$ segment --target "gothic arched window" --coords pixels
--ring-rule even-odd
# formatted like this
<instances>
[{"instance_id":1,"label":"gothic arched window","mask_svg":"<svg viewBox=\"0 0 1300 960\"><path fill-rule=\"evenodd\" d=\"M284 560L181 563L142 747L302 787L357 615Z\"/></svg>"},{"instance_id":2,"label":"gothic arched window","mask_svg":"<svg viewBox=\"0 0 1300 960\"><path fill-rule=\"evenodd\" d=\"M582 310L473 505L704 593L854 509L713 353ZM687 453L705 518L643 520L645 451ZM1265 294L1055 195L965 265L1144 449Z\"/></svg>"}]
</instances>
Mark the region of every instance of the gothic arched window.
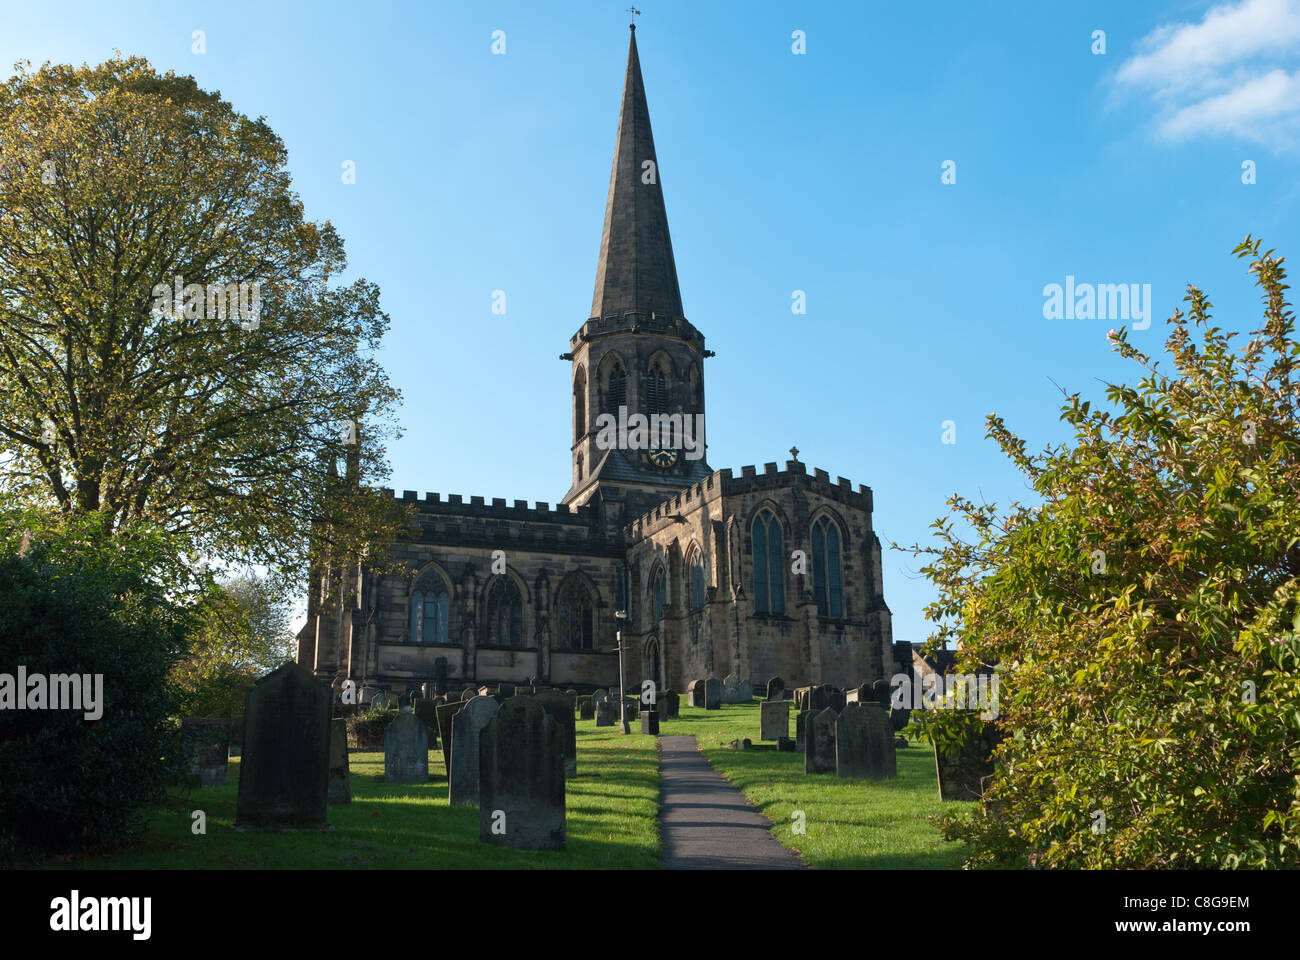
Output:
<instances>
[{"instance_id":1,"label":"gothic arched window","mask_svg":"<svg viewBox=\"0 0 1300 960\"><path fill-rule=\"evenodd\" d=\"M838 527L828 516L822 516L812 526L813 583L819 616L839 617L843 615L840 539Z\"/></svg>"},{"instance_id":2,"label":"gothic arched window","mask_svg":"<svg viewBox=\"0 0 1300 960\"><path fill-rule=\"evenodd\" d=\"M410 611L410 643L446 645L448 641L448 625L449 595L445 584L441 577L434 574L423 579L412 593Z\"/></svg>"},{"instance_id":3,"label":"gothic arched window","mask_svg":"<svg viewBox=\"0 0 1300 960\"><path fill-rule=\"evenodd\" d=\"M689 570L691 609L696 611L703 608L705 600L705 588L704 571L701 554L698 549L692 552L688 565Z\"/></svg>"},{"instance_id":4,"label":"gothic arched window","mask_svg":"<svg viewBox=\"0 0 1300 960\"><path fill-rule=\"evenodd\" d=\"M574 441L580 440L587 433L586 413L585 406L587 382L585 371L580 367L574 383Z\"/></svg>"},{"instance_id":5,"label":"gothic arched window","mask_svg":"<svg viewBox=\"0 0 1300 960\"><path fill-rule=\"evenodd\" d=\"M666 379L660 366L657 362L648 373L646 381L645 415L663 414L667 413Z\"/></svg>"},{"instance_id":6,"label":"gothic arched window","mask_svg":"<svg viewBox=\"0 0 1300 960\"><path fill-rule=\"evenodd\" d=\"M607 394L608 400L608 412L617 416L618 408L626 404L627 393L626 386L626 373L621 364L615 363L609 373Z\"/></svg>"},{"instance_id":7,"label":"gothic arched window","mask_svg":"<svg viewBox=\"0 0 1300 960\"><path fill-rule=\"evenodd\" d=\"M655 569L652 575L649 592L649 607L651 615L651 624L656 625L660 622L666 601L666 580L663 567L659 565Z\"/></svg>"},{"instance_id":8,"label":"gothic arched window","mask_svg":"<svg viewBox=\"0 0 1300 960\"><path fill-rule=\"evenodd\" d=\"M594 650L594 604L591 592L584 581L579 576L569 577L561 588L556 609L558 625L558 647L575 650Z\"/></svg>"},{"instance_id":9,"label":"gothic arched window","mask_svg":"<svg viewBox=\"0 0 1300 960\"><path fill-rule=\"evenodd\" d=\"M498 575L488 588L486 610L487 646L522 647L523 630L522 599L517 584L508 575Z\"/></svg>"},{"instance_id":10,"label":"gothic arched window","mask_svg":"<svg viewBox=\"0 0 1300 960\"><path fill-rule=\"evenodd\" d=\"M754 595L755 613L784 614L783 555L783 538L778 520L770 511L764 510L755 518L752 533L752 546L754 569Z\"/></svg>"}]
</instances>

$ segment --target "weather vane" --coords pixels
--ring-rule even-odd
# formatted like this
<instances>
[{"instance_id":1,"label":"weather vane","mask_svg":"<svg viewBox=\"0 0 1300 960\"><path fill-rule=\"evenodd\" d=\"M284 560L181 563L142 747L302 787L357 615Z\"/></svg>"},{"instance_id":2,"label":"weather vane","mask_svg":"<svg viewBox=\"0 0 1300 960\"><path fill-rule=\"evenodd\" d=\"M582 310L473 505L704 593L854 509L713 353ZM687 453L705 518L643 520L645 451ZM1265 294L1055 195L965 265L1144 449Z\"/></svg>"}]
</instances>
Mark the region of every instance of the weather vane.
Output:
<instances>
[{"instance_id":1,"label":"weather vane","mask_svg":"<svg viewBox=\"0 0 1300 960\"><path fill-rule=\"evenodd\" d=\"M633 18L633 19L631 24L634 28L635 24L634 16L641 15L641 11L637 10L635 7L629 7L627 11Z\"/></svg>"}]
</instances>

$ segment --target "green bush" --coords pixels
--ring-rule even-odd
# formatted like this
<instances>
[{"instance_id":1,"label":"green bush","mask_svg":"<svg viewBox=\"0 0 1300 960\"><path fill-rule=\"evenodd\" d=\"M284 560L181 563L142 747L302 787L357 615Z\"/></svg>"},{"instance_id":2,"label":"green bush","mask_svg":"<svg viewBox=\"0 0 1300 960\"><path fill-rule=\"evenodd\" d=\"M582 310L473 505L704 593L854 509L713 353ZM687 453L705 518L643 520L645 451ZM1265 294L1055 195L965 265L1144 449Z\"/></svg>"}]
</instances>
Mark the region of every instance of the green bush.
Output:
<instances>
[{"instance_id":1,"label":"green bush","mask_svg":"<svg viewBox=\"0 0 1300 960\"><path fill-rule=\"evenodd\" d=\"M101 519L93 516L64 523L56 529L30 529L26 537L13 516L0 518L0 670L15 675L20 664L32 674L103 674L100 718L89 720L81 710L2 710L0 716L0 855L7 860L47 852L86 850L126 839L132 832L140 812L182 776L179 729L170 715L174 705L165 679L183 644L188 625L185 611L174 603L157 576L159 557L166 553L161 539L148 536L108 537Z\"/></svg>"},{"instance_id":2,"label":"green bush","mask_svg":"<svg viewBox=\"0 0 1300 960\"><path fill-rule=\"evenodd\" d=\"M381 746L388 727L396 718L399 712L397 709L381 709L373 709L348 717L346 721L349 741L355 748L362 749L377 744Z\"/></svg>"}]
</instances>

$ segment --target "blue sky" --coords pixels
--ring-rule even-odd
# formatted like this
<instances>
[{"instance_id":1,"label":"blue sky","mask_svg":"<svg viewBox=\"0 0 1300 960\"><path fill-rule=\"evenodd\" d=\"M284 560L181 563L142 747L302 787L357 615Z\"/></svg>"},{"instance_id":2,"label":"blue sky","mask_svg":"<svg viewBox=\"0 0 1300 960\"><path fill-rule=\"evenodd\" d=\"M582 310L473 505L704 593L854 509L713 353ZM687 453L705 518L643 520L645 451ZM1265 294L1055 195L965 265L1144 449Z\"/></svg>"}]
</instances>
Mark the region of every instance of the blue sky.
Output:
<instances>
[{"instance_id":1,"label":"blue sky","mask_svg":"<svg viewBox=\"0 0 1300 960\"><path fill-rule=\"evenodd\" d=\"M951 492L1004 503L1028 491L984 433L984 415L996 410L1034 449L1067 436L1057 418L1061 387L1101 399L1103 381L1136 380L1137 372L1109 351L1105 332L1122 321L1043 319L1044 285L1077 282L1151 284L1154 321L1132 341L1155 350L1190 281L1207 290L1223 327L1249 330L1259 316L1259 297L1230 248L1249 232L1292 257L1299 255L1300 1L896 4L643 2L638 41L686 314L719 355L705 366L710 465L715 469L786 460L792 444L805 462L874 488L877 529L883 542L924 539ZM569 486L569 365L556 359L588 314L627 51L627 3L14 3L1 6L0 61L102 62L116 48L193 77L250 116L264 116L288 146L291 175L312 219L333 221L347 242L351 273L379 283L393 327L381 361L404 396L391 487L556 502ZM923 640L929 589L910 554L886 552L885 587L897 640ZM491 314L492 291L506 291L507 315ZM792 291L806 291L807 314L792 314ZM956 444L941 443L943 420L956 422ZM505 31L505 55L492 54L492 31ZM204 30L206 53L192 53L193 30ZM794 30L805 32L806 54L792 53ZM342 183L341 166L355 161L356 184ZM942 163L952 160L957 182L941 183ZM1093 54L1093 31L1105 31L1105 54ZM1254 162L1256 183L1242 183L1242 162Z\"/></svg>"}]
</instances>

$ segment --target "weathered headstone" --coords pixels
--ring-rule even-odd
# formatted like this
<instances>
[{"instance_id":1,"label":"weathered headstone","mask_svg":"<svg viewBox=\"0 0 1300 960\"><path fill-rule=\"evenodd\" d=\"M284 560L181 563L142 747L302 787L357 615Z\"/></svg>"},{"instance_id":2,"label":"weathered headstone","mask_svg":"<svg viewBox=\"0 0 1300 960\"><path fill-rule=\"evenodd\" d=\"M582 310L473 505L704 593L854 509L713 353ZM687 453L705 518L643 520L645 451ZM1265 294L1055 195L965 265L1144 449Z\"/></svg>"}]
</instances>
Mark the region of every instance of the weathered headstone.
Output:
<instances>
[{"instance_id":1,"label":"weathered headstone","mask_svg":"<svg viewBox=\"0 0 1300 960\"><path fill-rule=\"evenodd\" d=\"M861 707L866 711L867 731L867 741L870 753L869 768L873 779L895 779L897 775L896 743L887 710L878 704L866 704Z\"/></svg>"},{"instance_id":2,"label":"weathered headstone","mask_svg":"<svg viewBox=\"0 0 1300 960\"><path fill-rule=\"evenodd\" d=\"M429 749L438 749L439 743L437 721L437 710L438 704L432 700L422 699L415 703L413 711L424 725L429 736Z\"/></svg>"},{"instance_id":3,"label":"weathered headstone","mask_svg":"<svg viewBox=\"0 0 1300 960\"><path fill-rule=\"evenodd\" d=\"M710 677L705 682L705 709L712 710L720 709L722 698L722 683L717 677Z\"/></svg>"},{"instance_id":4,"label":"weathered headstone","mask_svg":"<svg viewBox=\"0 0 1300 960\"><path fill-rule=\"evenodd\" d=\"M596 702L595 715L595 727L614 726L619 720L618 705L615 701L605 698Z\"/></svg>"},{"instance_id":5,"label":"weathered headstone","mask_svg":"<svg viewBox=\"0 0 1300 960\"><path fill-rule=\"evenodd\" d=\"M216 718L184 718L182 722L182 735L188 753L192 756L191 773L198 776L201 786L219 786L225 784L233 723L230 719Z\"/></svg>"},{"instance_id":6,"label":"weathered headstone","mask_svg":"<svg viewBox=\"0 0 1300 960\"><path fill-rule=\"evenodd\" d=\"M460 697L462 702L466 702L476 696L480 695L477 689L472 687L467 687L462 690Z\"/></svg>"},{"instance_id":7,"label":"weathered headstone","mask_svg":"<svg viewBox=\"0 0 1300 960\"><path fill-rule=\"evenodd\" d=\"M670 690L666 690L658 695L658 711L662 719L679 718L680 700L679 694Z\"/></svg>"},{"instance_id":8,"label":"weathered headstone","mask_svg":"<svg viewBox=\"0 0 1300 960\"><path fill-rule=\"evenodd\" d=\"M522 849L564 850L566 841L563 733L552 722L545 707L534 697L516 697L503 704L498 714L480 734L480 842Z\"/></svg>"},{"instance_id":9,"label":"weathered headstone","mask_svg":"<svg viewBox=\"0 0 1300 960\"><path fill-rule=\"evenodd\" d=\"M862 703L854 702L845 705L836 726L835 772L840 779L869 779L876 780L884 778L883 759L880 755L878 737L880 725L885 720L878 705L873 702Z\"/></svg>"},{"instance_id":10,"label":"weathered headstone","mask_svg":"<svg viewBox=\"0 0 1300 960\"><path fill-rule=\"evenodd\" d=\"M551 720L561 732L564 757L564 769L566 778L577 776L576 756L576 725L574 713L574 699L571 695L555 691L547 691L536 695L535 699L543 706Z\"/></svg>"},{"instance_id":11,"label":"weathered headstone","mask_svg":"<svg viewBox=\"0 0 1300 960\"><path fill-rule=\"evenodd\" d=\"M385 734L385 783L425 783L429 781L428 758L428 735L423 722L412 713L402 710L389 725Z\"/></svg>"},{"instance_id":12,"label":"weathered headstone","mask_svg":"<svg viewBox=\"0 0 1300 960\"><path fill-rule=\"evenodd\" d=\"M780 700L784 698L785 694L785 684L783 678L776 676L769 679L765 692L765 700Z\"/></svg>"},{"instance_id":13,"label":"weathered headstone","mask_svg":"<svg viewBox=\"0 0 1300 960\"><path fill-rule=\"evenodd\" d=\"M467 702L452 718L453 740L456 744L448 777L450 805L477 805L479 801L479 747L481 731L498 713L500 706L493 696L479 696Z\"/></svg>"},{"instance_id":14,"label":"weathered headstone","mask_svg":"<svg viewBox=\"0 0 1300 960\"><path fill-rule=\"evenodd\" d=\"M608 695L607 691L603 689L598 689L592 693L591 697L593 704L596 704L603 700L607 699Z\"/></svg>"},{"instance_id":15,"label":"weathered headstone","mask_svg":"<svg viewBox=\"0 0 1300 960\"><path fill-rule=\"evenodd\" d=\"M994 724L985 722L977 734L971 735L961 746L945 748L942 752L936 747L936 768L941 800L977 801L984 794L982 781L994 774L995 766L991 754L1000 741L1000 735Z\"/></svg>"},{"instance_id":16,"label":"weathered headstone","mask_svg":"<svg viewBox=\"0 0 1300 960\"><path fill-rule=\"evenodd\" d=\"M836 726L838 714L832 708L828 707L820 712L811 714L808 720L805 735L805 774L835 773Z\"/></svg>"},{"instance_id":17,"label":"weathered headstone","mask_svg":"<svg viewBox=\"0 0 1300 960\"><path fill-rule=\"evenodd\" d=\"M449 778L451 769L452 757L452 742L453 738L452 723L455 714L462 709L467 701L453 700L447 703L439 705L436 710L438 730L441 742L444 761L444 769Z\"/></svg>"},{"instance_id":18,"label":"weathered headstone","mask_svg":"<svg viewBox=\"0 0 1300 960\"><path fill-rule=\"evenodd\" d=\"M788 737L789 731L789 717L790 703L784 700L770 701L765 700L760 703L760 739L764 741L773 741Z\"/></svg>"},{"instance_id":19,"label":"weathered headstone","mask_svg":"<svg viewBox=\"0 0 1300 960\"><path fill-rule=\"evenodd\" d=\"M244 740L238 789L236 825L240 827L325 827L328 790L331 705L331 689L297 664L287 663L262 679L246 694Z\"/></svg>"},{"instance_id":20,"label":"weathered headstone","mask_svg":"<svg viewBox=\"0 0 1300 960\"><path fill-rule=\"evenodd\" d=\"M697 708L705 708L706 703L705 696L705 680L694 680L688 686L687 693L689 706Z\"/></svg>"},{"instance_id":21,"label":"weathered headstone","mask_svg":"<svg viewBox=\"0 0 1300 960\"><path fill-rule=\"evenodd\" d=\"M797 713L796 718L796 748L797 752L805 752L807 724L808 718L812 715L812 711L808 710L802 710Z\"/></svg>"},{"instance_id":22,"label":"weathered headstone","mask_svg":"<svg viewBox=\"0 0 1300 960\"><path fill-rule=\"evenodd\" d=\"M580 719L585 720L590 720L594 718L595 714L595 708L592 696L581 696L577 698L577 707Z\"/></svg>"},{"instance_id":23,"label":"weathered headstone","mask_svg":"<svg viewBox=\"0 0 1300 960\"><path fill-rule=\"evenodd\" d=\"M327 803L331 805L348 804L351 800L349 760L347 738L346 719L338 718L331 721L331 730Z\"/></svg>"},{"instance_id":24,"label":"weathered headstone","mask_svg":"<svg viewBox=\"0 0 1300 960\"><path fill-rule=\"evenodd\" d=\"M647 710L640 715L641 729L641 734L655 735L659 735L659 715L657 710Z\"/></svg>"}]
</instances>

